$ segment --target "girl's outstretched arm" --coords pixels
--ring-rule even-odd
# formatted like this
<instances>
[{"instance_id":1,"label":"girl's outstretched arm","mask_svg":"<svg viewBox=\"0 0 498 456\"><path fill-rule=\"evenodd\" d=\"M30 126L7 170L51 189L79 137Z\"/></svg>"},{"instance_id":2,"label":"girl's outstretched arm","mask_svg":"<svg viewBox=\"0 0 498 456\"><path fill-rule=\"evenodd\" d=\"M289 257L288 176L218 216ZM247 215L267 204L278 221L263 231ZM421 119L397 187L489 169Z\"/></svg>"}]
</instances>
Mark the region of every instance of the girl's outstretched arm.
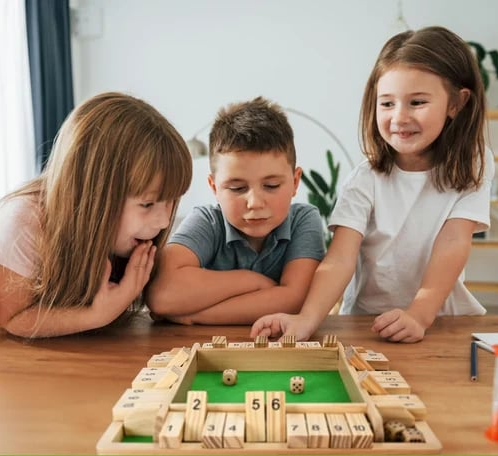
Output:
<instances>
[{"instance_id":1,"label":"girl's outstretched arm","mask_svg":"<svg viewBox=\"0 0 498 456\"><path fill-rule=\"evenodd\" d=\"M395 342L416 342L422 340L426 329L430 327L454 286L466 263L471 249L472 237L476 222L466 219L457 218L447 220L436 237L430 259L420 287L413 300L406 310L396 309L383 313L375 319L371 329L382 337Z\"/></svg>"},{"instance_id":2,"label":"girl's outstretched arm","mask_svg":"<svg viewBox=\"0 0 498 456\"><path fill-rule=\"evenodd\" d=\"M296 335L298 340L307 340L319 326L332 308L341 297L354 272L359 249L363 238L360 232L339 225L335 230L333 238L326 255L316 270L309 291L302 308L298 315L292 316L285 314L275 314L262 317L255 322L251 331L251 336L267 335L270 330L274 337L278 331L284 335Z\"/></svg>"},{"instance_id":3,"label":"girl's outstretched arm","mask_svg":"<svg viewBox=\"0 0 498 456\"><path fill-rule=\"evenodd\" d=\"M33 302L30 294L22 285L24 281L23 277L4 267L0 267L0 326L13 335L24 337L45 337L65 335L93 329L104 326L116 319L132 302L139 294L149 279L153 263L156 248L149 242L136 247L130 258L123 277L119 284L110 283L111 265L108 261L100 289L95 296L92 306L64 307L53 308L48 311Z\"/></svg>"}]
</instances>

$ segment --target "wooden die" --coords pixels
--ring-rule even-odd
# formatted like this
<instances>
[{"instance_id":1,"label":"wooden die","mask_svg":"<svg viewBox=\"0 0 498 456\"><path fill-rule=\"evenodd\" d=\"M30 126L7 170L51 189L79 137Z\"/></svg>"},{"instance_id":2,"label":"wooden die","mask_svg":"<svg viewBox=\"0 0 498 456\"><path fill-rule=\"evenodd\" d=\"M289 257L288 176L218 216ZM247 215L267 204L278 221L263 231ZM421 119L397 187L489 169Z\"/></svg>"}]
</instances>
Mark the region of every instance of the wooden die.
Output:
<instances>
[{"instance_id":1,"label":"wooden die","mask_svg":"<svg viewBox=\"0 0 498 456\"><path fill-rule=\"evenodd\" d=\"M225 369L223 372L223 383L226 385L231 386L236 384L237 382L237 370L233 369Z\"/></svg>"},{"instance_id":2,"label":"wooden die","mask_svg":"<svg viewBox=\"0 0 498 456\"><path fill-rule=\"evenodd\" d=\"M290 387L290 392L296 394L300 394L304 392L305 382L304 377L300 376L294 376L290 378L290 382L289 389Z\"/></svg>"}]
</instances>

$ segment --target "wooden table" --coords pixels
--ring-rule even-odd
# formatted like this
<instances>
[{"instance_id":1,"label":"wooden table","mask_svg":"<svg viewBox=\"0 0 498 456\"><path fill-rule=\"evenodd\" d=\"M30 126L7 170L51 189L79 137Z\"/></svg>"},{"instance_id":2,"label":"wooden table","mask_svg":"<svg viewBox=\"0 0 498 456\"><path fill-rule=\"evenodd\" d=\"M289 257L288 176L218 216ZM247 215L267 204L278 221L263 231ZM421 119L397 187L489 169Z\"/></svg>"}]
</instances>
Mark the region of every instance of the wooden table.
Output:
<instances>
[{"instance_id":1,"label":"wooden table","mask_svg":"<svg viewBox=\"0 0 498 456\"><path fill-rule=\"evenodd\" d=\"M213 335L226 335L229 342L249 341L249 327L184 326L152 323L147 316L140 315L124 326L111 327L89 334L28 342L9 336L0 330L0 454L94 454L96 443L111 421L111 410L113 405L152 355L178 347L210 341ZM444 454L498 454L498 444L487 440L483 434L491 420L491 408L494 361L493 354L479 350L479 379L476 383L469 380L469 359L471 332L498 332L498 315L480 317L439 317L422 343L403 345L383 342L370 332L371 317L357 316L329 316L312 339L321 341L324 334L333 333L346 345L352 344L384 353L390 361L390 369L399 371L428 407L427 421L441 442Z\"/></svg>"}]
</instances>

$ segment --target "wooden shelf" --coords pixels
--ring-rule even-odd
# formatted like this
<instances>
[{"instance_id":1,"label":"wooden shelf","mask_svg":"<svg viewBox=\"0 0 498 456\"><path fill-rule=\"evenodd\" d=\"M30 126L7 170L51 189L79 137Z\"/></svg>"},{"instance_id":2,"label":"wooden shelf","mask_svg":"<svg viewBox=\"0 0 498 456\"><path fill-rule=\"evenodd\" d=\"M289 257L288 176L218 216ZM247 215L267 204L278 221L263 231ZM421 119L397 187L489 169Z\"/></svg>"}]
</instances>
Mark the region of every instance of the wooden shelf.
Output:
<instances>
[{"instance_id":1,"label":"wooden shelf","mask_svg":"<svg viewBox=\"0 0 498 456\"><path fill-rule=\"evenodd\" d=\"M487 118L490 120L498 120L498 110L491 110L487 112Z\"/></svg>"},{"instance_id":2,"label":"wooden shelf","mask_svg":"<svg viewBox=\"0 0 498 456\"><path fill-rule=\"evenodd\" d=\"M494 248L494 249L498 248L498 240L494 239L495 240L481 239L474 239L472 242L472 247L481 248Z\"/></svg>"},{"instance_id":3,"label":"wooden shelf","mask_svg":"<svg viewBox=\"0 0 498 456\"><path fill-rule=\"evenodd\" d=\"M498 282L485 282L469 281L465 281L465 284L469 291L474 292L494 292L494 293L498 292Z\"/></svg>"}]
</instances>

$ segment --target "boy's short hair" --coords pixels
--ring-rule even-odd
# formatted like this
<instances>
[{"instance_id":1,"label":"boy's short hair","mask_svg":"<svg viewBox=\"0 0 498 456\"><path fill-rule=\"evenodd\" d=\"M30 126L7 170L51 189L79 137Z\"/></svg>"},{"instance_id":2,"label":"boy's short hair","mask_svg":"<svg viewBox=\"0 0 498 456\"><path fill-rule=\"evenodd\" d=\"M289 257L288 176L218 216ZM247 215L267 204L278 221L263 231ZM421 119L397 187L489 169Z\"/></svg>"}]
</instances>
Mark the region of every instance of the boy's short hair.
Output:
<instances>
[{"instance_id":1,"label":"boy's short hair","mask_svg":"<svg viewBox=\"0 0 498 456\"><path fill-rule=\"evenodd\" d=\"M209 159L211 172L214 173L216 168L216 159L219 154L242 151L266 152L271 151L280 151L286 154L289 163L294 170L296 163L296 155L294 143L293 131L283 110L279 105L260 96L250 101L231 104L219 111L210 132L209 139Z\"/></svg>"}]
</instances>

